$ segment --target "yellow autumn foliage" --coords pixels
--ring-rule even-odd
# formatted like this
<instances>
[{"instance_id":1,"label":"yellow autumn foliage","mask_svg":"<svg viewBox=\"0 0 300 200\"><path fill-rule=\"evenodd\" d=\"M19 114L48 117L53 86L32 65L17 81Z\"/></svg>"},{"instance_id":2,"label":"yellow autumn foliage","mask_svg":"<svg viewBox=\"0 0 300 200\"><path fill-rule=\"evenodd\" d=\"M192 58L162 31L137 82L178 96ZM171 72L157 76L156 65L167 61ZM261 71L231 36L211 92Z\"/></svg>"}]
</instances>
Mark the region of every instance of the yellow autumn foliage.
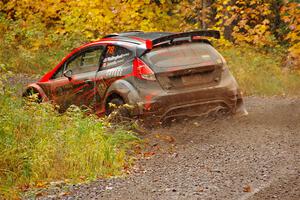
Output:
<instances>
[{"instance_id":1,"label":"yellow autumn foliage","mask_svg":"<svg viewBox=\"0 0 300 200\"><path fill-rule=\"evenodd\" d=\"M0 40L5 43L14 42L18 47L27 50L29 55L32 51L37 51L42 48L53 48L53 46L60 46L60 40L65 41L66 38L72 38L78 41L86 41L99 38L108 33L132 30L157 31L167 31L174 32L208 28L213 29L220 30L222 34L222 38L219 42L227 46L233 43L239 45L245 43L261 48L272 48L279 45L288 47L289 55L293 60L297 60L299 56L299 23L300 17L299 8L300 4L296 1L278 0L168 0L113 0L24 0L2 0L0 3Z\"/></svg>"}]
</instances>

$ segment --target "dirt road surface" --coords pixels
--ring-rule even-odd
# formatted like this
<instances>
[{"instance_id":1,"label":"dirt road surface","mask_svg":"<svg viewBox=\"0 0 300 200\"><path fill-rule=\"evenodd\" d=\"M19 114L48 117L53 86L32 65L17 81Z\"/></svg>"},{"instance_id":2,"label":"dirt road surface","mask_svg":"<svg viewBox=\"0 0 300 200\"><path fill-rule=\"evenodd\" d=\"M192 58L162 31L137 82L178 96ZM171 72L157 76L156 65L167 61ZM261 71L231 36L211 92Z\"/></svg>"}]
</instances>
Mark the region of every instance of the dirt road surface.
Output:
<instances>
[{"instance_id":1,"label":"dirt road surface","mask_svg":"<svg viewBox=\"0 0 300 200\"><path fill-rule=\"evenodd\" d=\"M245 117L228 117L220 119L195 119L174 123L171 127L163 128L157 128L144 136L149 142L148 152L144 153L145 159L138 161L133 173L127 176L105 180L99 180L91 183L73 187L68 195L60 196L54 195L42 198L81 199L181 199L224 199L255 200L265 199L300 200L300 99L274 97L270 98L247 97L246 102L249 115Z\"/></svg>"}]
</instances>

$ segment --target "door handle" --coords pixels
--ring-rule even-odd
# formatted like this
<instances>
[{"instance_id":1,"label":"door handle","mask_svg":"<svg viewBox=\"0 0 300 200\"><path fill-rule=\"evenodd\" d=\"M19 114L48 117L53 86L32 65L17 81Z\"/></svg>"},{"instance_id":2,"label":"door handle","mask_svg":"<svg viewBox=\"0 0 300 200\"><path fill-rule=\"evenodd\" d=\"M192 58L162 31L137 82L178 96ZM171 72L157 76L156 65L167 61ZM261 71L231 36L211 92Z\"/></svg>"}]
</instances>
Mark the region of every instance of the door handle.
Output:
<instances>
[{"instance_id":1,"label":"door handle","mask_svg":"<svg viewBox=\"0 0 300 200\"><path fill-rule=\"evenodd\" d=\"M93 82L94 81L87 79L89 80L85 80L84 83L88 84L92 84Z\"/></svg>"}]
</instances>

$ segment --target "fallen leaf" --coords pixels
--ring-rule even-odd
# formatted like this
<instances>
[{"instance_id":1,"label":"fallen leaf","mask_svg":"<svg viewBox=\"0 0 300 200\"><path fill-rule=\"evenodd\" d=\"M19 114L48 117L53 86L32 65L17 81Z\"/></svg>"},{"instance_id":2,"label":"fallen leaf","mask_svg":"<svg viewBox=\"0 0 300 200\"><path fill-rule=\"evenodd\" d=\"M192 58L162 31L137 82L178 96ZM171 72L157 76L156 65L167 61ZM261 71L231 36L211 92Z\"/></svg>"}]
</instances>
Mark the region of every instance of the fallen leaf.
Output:
<instances>
[{"instance_id":1,"label":"fallen leaf","mask_svg":"<svg viewBox=\"0 0 300 200\"><path fill-rule=\"evenodd\" d=\"M112 190L113 188L114 187L108 186L106 186L105 190Z\"/></svg>"},{"instance_id":2,"label":"fallen leaf","mask_svg":"<svg viewBox=\"0 0 300 200\"><path fill-rule=\"evenodd\" d=\"M37 182L36 185L37 188L46 188L48 184L47 182Z\"/></svg>"},{"instance_id":3,"label":"fallen leaf","mask_svg":"<svg viewBox=\"0 0 300 200\"><path fill-rule=\"evenodd\" d=\"M196 191L197 192L203 192L205 190L201 187L198 187Z\"/></svg>"},{"instance_id":4,"label":"fallen leaf","mask_svg":"<svg viewBox=\"0 0 300 200\"><path fill-rule=\"evenodd\" d=\"M69 195L71 193L69 192L61 192L59 195L60 197Z\"/></svg>"},{"instance_id":5,"label":"fallen leaf","mask_svg":"<svg viewBox=\"0 0 300 200\"><path fill-rule=\"evenodd\" d=\"M146 158L148 158L156 154L154 153L156 152L146 152L142 155Z\"/></svg>"},{"instance_id":6,"label":"fallen leaf","mask_svg":"<svg viewBox=\"0 0 300 200\"><path fill-rule=\"evenodd\" d=\"M252 190L250 185L245 186L243 188L243 192L251 192Z\"/></svg>"},{"instance_id":7,"label":"fallen leaf","mask_svg":"<svg viewBox=\"0 0 300 200\"><path fill-rule=\"evenodd\" d=\"M22 185L18 188L22 191L25 192L29 190L30 186L29 184L25 184L23 185Z\"/></svg>"},{"instance_id":8,"label":"fallen leaf","mask_svg":"<svg viewBox=\"0 0 300 200\"><path fill-rule=\"evenodd\" d=\"M36 199L37 197L41 197L45 195L43 192L39 192L35 194Z\"/></svg>"},{"instance_id":9,"label":"fallen leaf","mask_svg":"<svg viewBox=\"0 0 300 200\"><path fill-rule=\"evenodd\" d=\"M175 138L171 136L166 135L163 139L164 140L170 143L173 143L175 140Z\"/></svg>"},{"instance_id":10,"label":"fallen leaf","mask_svg":"<svg viewBox=\"0 0 300 200\"><path fill-rule=\"evenodd\" d=\"M157 134L154 136L158 139L171 143L175 141L175 138L173 136L158 134Z\"/></svg>"}]
</instances>

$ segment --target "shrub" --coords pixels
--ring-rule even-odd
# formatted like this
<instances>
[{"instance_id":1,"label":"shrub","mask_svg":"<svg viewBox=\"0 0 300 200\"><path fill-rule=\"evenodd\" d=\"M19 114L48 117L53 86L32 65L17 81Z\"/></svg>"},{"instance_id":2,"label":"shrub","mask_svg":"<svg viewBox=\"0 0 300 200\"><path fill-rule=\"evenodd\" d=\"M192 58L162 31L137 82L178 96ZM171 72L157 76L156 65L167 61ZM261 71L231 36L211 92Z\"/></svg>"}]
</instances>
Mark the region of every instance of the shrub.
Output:
<instances>
[{"instance_id":1,"label":"shrub","mask_svg":"<svg viewBox=\"0 0 300 200\"><path fill-rule=\"evenodd\" d=\"M220 51L227 61L232 72L235 77L246 95L258 95L262 96L267 95L267 96L274 95L295 95L299 94L300 76L299 72L293 71L289 71L282 68L282 62L284 58L284 53L282 49L274 48L273 50L267 49L263 50L261 49L248 46L230 46L232 47L220 48Z\"/></svg>"},{"instance_id":2,"label":"shrub","mask_svg":"<svg viewBox=\"0 0 300 200\"><path fill-rule=\"evenodd\" d=\"M138 141L137 137L132 133L121 128L111 128L105 121L93 116L87 117L85 113L77 108L73 107L63 114L57 113L51 104L45 103L37 105L38 104L28 101L24 101L17 97L8 91L3 91L0 100L0 197L9 198L18 196L19 192L29 187L35 186L40 181L49 181L70 179L76 182L81 178L92 179L99 177L104 177L121 174L124 166L128 166L130 159L126 152L133 145Z\"/></svg>"},{"instance_id":3,"label":"shrub","mask_svg":"<svg viewBox=\"0 0 300 200\"><path fill-rule=\"evenodd\" d=\"M83 43L85 39L83 36L76 34L71 34L65 35L56 33L52 30L48 30L46 26L40 21L38 19L31 23L20 20L15 21L7 19L0 13L0 65L4 65L9 70L19 73L41 74L46 72L55 67L63 57L75 47Z\"/></svg>"}]
</instances>

